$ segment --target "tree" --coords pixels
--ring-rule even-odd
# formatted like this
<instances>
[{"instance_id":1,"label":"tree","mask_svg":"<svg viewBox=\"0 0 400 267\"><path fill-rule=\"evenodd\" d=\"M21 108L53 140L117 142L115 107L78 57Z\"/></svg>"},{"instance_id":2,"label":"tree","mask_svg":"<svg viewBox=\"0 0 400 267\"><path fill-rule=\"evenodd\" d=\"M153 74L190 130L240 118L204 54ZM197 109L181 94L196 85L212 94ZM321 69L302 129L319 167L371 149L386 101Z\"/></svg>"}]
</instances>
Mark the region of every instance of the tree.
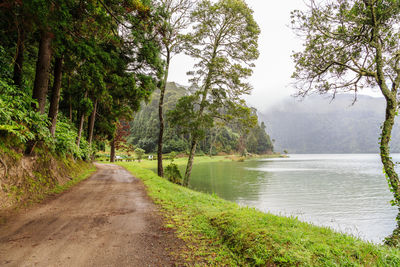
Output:
<instances>
[{"instance_id":1,"label":"tree","mask_svg":"<svg viewBox=\"0 0 400 267\"><path fill-rule=\"evenodd\" d=\"M0 79L2 83L0 97L2 109L0 130L13 137L27 153L33 153L36 147L42 146L51 151L65 155L69 154L77 158L88 159L92 144L105 139L112 140L116 130L116 122L123 118L130 119L143 100L148 99L160 79L161 65L159 42L156 25L159 21L158 9L153 7L153 0L119 1L104 0L100 1L81 1L61 0L57 1L35 0L6 0L0 3ZM64 117L69 114L69 121Z\"/></svg>"},{"instance_id":2,"label":"tree","mask_svg":"<svg viewBox=\"0 0 400 267\"><path fill-rule=\"evenodd\" d=\"M252 11L243 0L221 0L216 3L206 0L202 0L191 15L193 25L191 33L185 36L186 40L185 52L197 61L194 67L196 71L188 72L191 76L192 87L196 90L194 94L181 98L178 102L175 110L170 113L172 122L186 128L191 135L191 145L189 157L182 185L187 186L190 178L196 148L198 141L204 138L205 131L213 126L213 117L219 117L225 121L235 117L230 114L237 114L245 109L244 101L240 99L241 95L250 93L252 87L244 80L252 74L253 61L258 58L258 37L260 30L252 15Z\"/></svg>"},{"instance_id":3,"label":"tree","mask_svg":"<svg viewBox=\"0 0 400 267\"><path fill-rule=\"evenodd\" d=\"M386 101L386 113L382 128L380 143L380 156L389 185L394 196L393 205L397 205L400 211L400 188L398 175L395 171L395 166L390 156L389 144L392 130L399 103L397 95L400 81L400 43L399 39L400 9L400 2L396 0L336 0L319 5L311 0L308 12L292 11L292 23L294 31L305 38L304 51L292 54L296 66L293 77L297 82L298 96L304 96L312 92L335 94L339 92L354 92L356 98L358 91L366 87L378 87ZM387 244L400 245L399 237L400 231L400 212L397 217L397 227L391 236L385 240Z\"/></svg>"},{"instance_id":4,"label":"tree","mask_svg":"<svg viewBox=\"0 0 400 267\"><path fill-rule=\"evenodd\" d=\"M162 51L165 61L162 81L159 86L160 94L158 108L159 106L159 130L157 154L158 168L158 176L164 177L162 160L163 158L163 146L164 124L164 114L163 108L165 92L167 84L170 62L174 55L182 51L183 41L180 36L184 30L189 26L189 16L191 8L193 4L193 0L160 0L161 9L164 14L159 29L159 34L161 39Z\"/></svg>"},{"instance_id":5,"label":"tree","mask_svg":"<svg viewBox=\"0 0 400 267\"><path fill-rule=\"evenodd\" d=\"M140 148L136 148L135 151L136 157L137 155L138 162L140 162L145 152L144 150Z\"/></svg>"},{"instance_id":6,"label":"tree","mask_svg":"<svg viewBox=\"0 0 400 267\"><path fill-rule=\"evenodd\" d=\"M52 90L51 94L51 98L48 117L49 117L50 121L50 132L53 137L54 137L55 133L57 120L59 105L60 96L61 90L62 74L62 70L63 58L61 57L56 57L54 67L54 78Z\"/></svg>"}]
</instances>

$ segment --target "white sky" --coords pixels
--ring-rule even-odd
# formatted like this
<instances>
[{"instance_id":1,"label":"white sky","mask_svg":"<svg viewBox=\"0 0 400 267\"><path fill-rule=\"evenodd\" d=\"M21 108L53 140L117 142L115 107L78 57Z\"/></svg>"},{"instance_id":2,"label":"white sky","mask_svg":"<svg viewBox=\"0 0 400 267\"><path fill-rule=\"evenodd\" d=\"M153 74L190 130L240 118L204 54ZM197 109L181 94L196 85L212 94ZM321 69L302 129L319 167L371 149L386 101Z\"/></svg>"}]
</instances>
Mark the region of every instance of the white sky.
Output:
<instances>
[{"instance_id":1,"label":"white sky","mask_svg":"<svg viewBox=\"0 0 400 267\"><path fill-rule=\"evenodd\" d=\"M284 98L293 94L294 90L290 85L291 81L290 77L293 71L294 65L291 58L292 51L299 51L302 46L301 40L297 38L289 27L290 21L290 12L295 9L305 9L304 0L269 1L265 0L247 0L248 5L254 10L254 16L261 29L261 34L259 40L259 46L260 56L256 63L256 67L250 81L254 88L252 94L246 98L250 106L256 107L259 111L263 111ZM173 81L183 85L188 85L188 78L185 73L193 67L193 61L188 57L184 55L178 55L173 58L171 64L169 77L169 81Z\"/></svg>"}]
</instances>

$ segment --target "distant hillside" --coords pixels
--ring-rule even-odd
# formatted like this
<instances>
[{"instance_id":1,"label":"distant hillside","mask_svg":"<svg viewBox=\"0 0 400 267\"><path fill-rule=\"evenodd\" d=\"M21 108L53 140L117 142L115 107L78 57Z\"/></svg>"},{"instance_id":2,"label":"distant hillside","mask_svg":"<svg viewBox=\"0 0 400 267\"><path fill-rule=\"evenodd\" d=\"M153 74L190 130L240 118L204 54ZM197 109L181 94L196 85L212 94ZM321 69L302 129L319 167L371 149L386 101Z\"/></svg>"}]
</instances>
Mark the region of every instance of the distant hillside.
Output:
<instances>
[{"instance_id":1,"label":"distant hillside","mask_svg":"<svg viewBox=\"0 0 400 267\"><path fill-rule=\"evenodd\" d=\"M373 153L378 152L379 148L378 144L380 131L380 126L384 118L384 114L385 102L383 98L375 98L367 96L359 95L356 103L352 106L353 95L339 95L331 102L330 98L326 96L312 96L302 100L291 98L258 115L264 121L271 138L275 140L274 146L277 151L287 150L291 153ZM397 124L393 132L391 148L393 152L400 152L400 128ZM400 123L398 120L396 124Z\"/></svg>"},{"instance_id":2,"label":"distant hillside","mask_svg":"<svg viewBox=\"0 0 400 267\"><path fill-rule=\"evenodd\" d=\"M251 153L258 154L265 154L273 151L273 146L268 135L265 131L265 127L263 123L259 124L248 132L245 136L241 136L239 126L232 123L222 126L217 124L214 128L207 131L205 139L198 143L197 153L210 153L214 154L222 152L225 153L232 153L245 150ZM141 110L136 114L134 120L130 122L130 134L128 138L128 142L143 149L148 153L155 153L157 149L159 126L158 109L159 91L155 91L152 96L152 100L147 105L143 105ZM186 152L189 148L191 136L180 134L177 128L170 127L167 117L165 115L165 125L163 153L169 153L173 151L178 152ZM174 108L179 98L190 93L187 88L173 82L167 84L166 92L164 102L164 111L165 113Z\"/></svg>"}]
</instances>

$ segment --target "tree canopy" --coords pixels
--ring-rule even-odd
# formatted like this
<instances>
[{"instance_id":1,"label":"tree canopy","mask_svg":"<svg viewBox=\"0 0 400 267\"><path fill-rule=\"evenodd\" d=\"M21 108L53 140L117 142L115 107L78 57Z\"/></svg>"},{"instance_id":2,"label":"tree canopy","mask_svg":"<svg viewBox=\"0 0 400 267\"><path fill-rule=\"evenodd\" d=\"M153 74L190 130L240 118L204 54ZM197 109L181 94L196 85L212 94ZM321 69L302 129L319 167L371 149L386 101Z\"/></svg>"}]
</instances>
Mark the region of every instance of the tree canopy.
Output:
<instances>
[{"instance_id":1,"label":"tree canopy","mask_svg":"<svg viewBox=\"0 0 400 267\"><path fill-rule=\"evenodd\" d=\"M251 114L245 111L244 102L240 97L250 93L251 87L245 80L252 74L253 61L258 58L258 37L260 30L252 15L252 11L243 0L221 0L215 3L205 0L200 2L191 15L192 27L190 33L185 36L186 41L185 50L186 54L197 60L193 71L187 72L191 77L192 88L196 93L184 97L179 100L175 110L170 112L170 117L173 124L184 126L191 135L191 145L189 159L183 183L187 185L191 172L195 152L198 141L204 138L205 131L213 126L214 118L220 116L222 120L229 120L232 114ZM251 121L251 117L246 118Z\"/></svg>"},{"instance_id":2,"label":"tree canopy","mask_svg":"<svg viewBox=\"0 0 400 267\"><path fill-rule=\"evenodd\" d=\"M159 14L151 1L94 1L85 2L70 0L56 1L22 1L5 1L0 6L0 28L2 63L0 98L2 105L0 134L6 138L16 138L17 145L27 153L33 153L38 146L79 157L88 158L99 142L113 139L118 119L131 118L134 112L139 109L141 101L149 97L159 81L162 64L160 53L160 45L155 35L155 28L159 20Z\"/></svg>"}]
</instances>

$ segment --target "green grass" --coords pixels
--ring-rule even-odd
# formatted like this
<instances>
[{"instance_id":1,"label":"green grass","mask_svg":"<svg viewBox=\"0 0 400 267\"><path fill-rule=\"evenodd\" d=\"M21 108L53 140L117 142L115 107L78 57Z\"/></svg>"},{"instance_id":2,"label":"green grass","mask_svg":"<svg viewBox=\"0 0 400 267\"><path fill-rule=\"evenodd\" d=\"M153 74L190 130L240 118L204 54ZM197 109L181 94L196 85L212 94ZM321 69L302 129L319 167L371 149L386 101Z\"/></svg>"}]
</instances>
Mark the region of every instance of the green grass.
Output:
<instances>
[{"instance_id":1,"label":"green grass","mask_svg":"<svg viewBox=\"0 0 400 267\"><path fill-rule=\"evenodd\" d=\"M301 222L294 218L281 217L261 212L253 208L241 207L234 203L226 201L216 196L197 192L171 183L159 177L151 171L136 163L119 162L118 164L126 168L134 175L143 180L150 196L161 207L166 219L166 227L177 229L178 236L187 242L189 250L182 251L182 256L186 258L189 263L194 263L218 266L224 265L259 266L400 266L400 251L383 246L362 241L354 237L338 233L328 228L320 227Z\"/></svg>"},{"instance_id":2,"label":"green grass","mask_svg":"<svg viewBox=\"0 0 400 267\"><path fill-rule=\"evenodd\" d=\"M238 161L242 159L241 157L234 155L229 155L225 156L215 156L211 157L207 156L194 156L194 164L199 163L205 163L234 161ZM128 164L137 167L141 167L147 169L153 169L157 168L157 160L148 160L146 155L139 164L137 160ZM180 166L186 166L188 159L187 157L182 157L174 159L174 163ZM276 158L282 156L278 154L274 154L272 155L265 155L255 156L250 158L246 158L246 160L252 160L260 158ZM163 159L163 165L166 166L172 162L168 159ZM109 160L108 158L106 162Z\"/></svg>"}]
</instances>

